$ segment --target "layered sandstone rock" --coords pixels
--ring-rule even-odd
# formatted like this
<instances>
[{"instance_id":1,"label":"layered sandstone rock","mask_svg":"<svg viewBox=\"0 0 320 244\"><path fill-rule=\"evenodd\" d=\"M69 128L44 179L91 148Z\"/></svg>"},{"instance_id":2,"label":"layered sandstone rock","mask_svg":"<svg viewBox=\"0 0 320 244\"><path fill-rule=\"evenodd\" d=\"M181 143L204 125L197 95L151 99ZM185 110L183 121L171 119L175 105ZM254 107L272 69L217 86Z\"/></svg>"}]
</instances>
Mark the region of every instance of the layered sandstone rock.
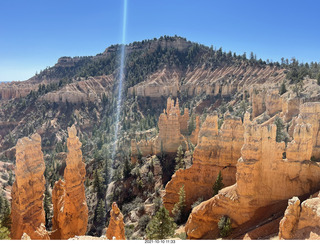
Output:
<instances>
[{"instance_id":1,"label":"layered sandstone rock","mask_svg":"<svg viewBox=\"0 0 320 244\"><path fill-rule=\"evenodd\" d=\"M272 90L267 92L263 91L259 92L261 93L257 93L253 90L251 100L252 104L252 118L254 118L260 115L264 112L271 117L280 112L283 111L283 100L281 96L279 95L277 90ZM290 105L290 111L292 110Z\"/></svg>"},{"instance_id":2,"label":"layered sandstone rock","mask_svg":"<svg viewBox=\"0 0 320 244\"><path fill-rule=\"evenodd\" d=\"M143 156L150 155L148 154L154 155L159 153L162 151L170 153L175 153L180 145L186 150L188 146L187 140L183 134L187 134L188 130L189 113L187 108L182 116L180 113L179 102L177 98L176 103L171 98L167 98L167 109L160 115L158 125L159 129L159 133L157 137L152 139L148 141L144 140L137 142L134 140L131 141L131 145L132 161L135 162L139 154Z\"/></svg>"},{"instance_id":3,"label":"layered sandstone rock","mask_svg":"<svg viewBox=\"0 0 320 244\"><path fill-rule=\"evenodd\" d=\"M96 102L100 101L104 93L107 97L111 94L111 90L113 83L113 78L112 74L107 76L103 76L91 77L86 80L81 81L74 83L69 84L65 86L61 89L56 91L50 92L46 94L39 99L42 101L47 101L53 103L53 102L58 103L64 103L68 102L70 103L77 104L87 102Z\"/></svg>"},{"instance_id":4,"label":"layered sandstone rock","mask_svg":"<svg viewBox=\"0 0 320 244\"><path fill-rule=\"evenodd\" d=\"M45 214L43 206L43 196L45 189L45 179L43 174L45 170L45 165L41 148L41 138L38 134L34 134L29 138L25 137L18 140L16 147L16 163L15 174L16 178L12 188L11 219L12 217L11 238L14 239L20 239L25 232L32 240L43 239L49 239L48 233L46 232L43 224L45 223Z\"/></svg>"},{"instance_id":5,"label":"layered sandstone rock","mask_svg":"<svg viewBox=\"0 0 320 244\"><path fill-rule=\"evenodd\" d=\"M244 129L240 118L234 118L229 115L225 116L224 122L220 130L218 130L218 115L208 116L203 124L199 134L199 141L194 153L193 165L189 168L185 170L179 169L173 176L171 181L166 186L163 201L166 208L171 211L175 203L177 203L179 199L178 191L183 185L186 193L186 203L187 209L190 209L193 202L195 202L198 198L209 199L213 194L212 188L219 172L221 170L224 184L226 186L234 184L236 179L236 165L237 161L240 156L240 151L243 144L243 133Z\"/></svg>"},{"instance_id":6,"label":"layered sandstone rock","mask_svg":"<svg viewBox=\"0 0 320 244\"><path fill-rule=\"evenodd\" d=\"M300 239L307 240L305 239L314 240L320 240L320 195L306 200L300 205L300 200L296 197L289 200L289 204L286 211L283 219L281 220L279 228L279 239Z\"/></svg>"},{"instance_id":7,"label":"layered sandstone rock","mask_svg":"<svg viewBox=\"0 0 320 244\"><path fill-rule=\"evenodd\" d=\"M67 239L79 235L83 235L86 233L88 217L88 209L86 201L84 183L86 171L85 169L85 165L82 160L81 143L76 135L77 131L74 125L68 129L69 136L67 141L68 151L66 162L66 167L64 173L64 182L60 180L56 182L53 191L52 196L54 207L54 215L52 220L53 226L53 232L52 239Z\"/></svg>"},{"instance_id":8,"label":"layered sandstone rock","mask_svg":"<svg viewBox=\"0 0 320 244\"><path fill-rule=\"evenodd\" d=\"M300 200L296 197L294 197L288 201L288 206L285 212L284 217L280 222L279 227L279 239L292 239L293 237L293 231L295 231L297 227L298 222L300 215L301 208L300 205Z\"/></svg>"},{"instance_id":9,"label":"layered sandstone rock","mask_svg":"<svg viewBox=\"0 0 320 244\"><path fill-rule=\"evenodd\" d=\"M254 83L258 86L266 85L267 86L274 86L275 83L282 81L285 75L282 69L267 67L263 68L255 67L251 67L245 64L238 66L223 66L212 70L204 66L193 69L191 68L185 71L177 70L170 70L166 68L157 72L150 76L147 80L136 85L128 89L128 94L133 95L147 97L158 98L162 96L171 96L176 97L178 92L193 96L204 94L211 96L215 96L219 95L224 96L230 96L237 91L244 90L248 90Z\"/></svg>"},{"instance_id":10,"label":"layered sandstone rock","mask_svg":"<svg viewBox=\"0 0 320 244\"><path fill-rule=\"evenodd\" d=\"M114 240L112 239L121 240L125 240L125 232L123 219L123 215L115 202L113 202L112 207L112 209L110 213L110 220L109 225L106 231L106 235L109 240Z\"/></svg>"},{"instance_id":11,"label":"layered sandstone rock","mask_svg":"<svg viewBox=\"0 0 320 244\"><path fill-rule=\"evenodd\" d=\"M312 156L316 159L320 159L320 135L319 131L320 127L320 102L308 102L310 103L305 103L300 106L300 113L298 117L294 122L295 124L302 123L308 123L312 125L313 134L312 139L312 148L313 146L312 153L311 157Z\"/></svg>"},{"instance_id":12,"label":"layered sandstone rock","mask_svg":"<svg viewBox=\"0 0 320 244\"><path fill-rule=\"evenodd\" d=\"M186 233L190 239L208 238L206 237L214 238L218 236L218 229L217 224L220 218L224 215L229 215L234 229L244 224L265 219L280 211L284 211L286 200L294 196L300 196L314 191L320 188L320 164L309 161L313 149L312 145L313 129L311 125L302 123L296 125L294 133L294 140L288 144L288 148L286 154L288 158L283 158L285 150L285 143L276 143L276 125L263 126L252 123L249 119L250 115L246 113L244 122L245 126L244 140L244 144L241 150L241 157L238 162L236 184L223 189L216 196L194 208L190 216L186 225Z\"/></svg>"}]
</instances>

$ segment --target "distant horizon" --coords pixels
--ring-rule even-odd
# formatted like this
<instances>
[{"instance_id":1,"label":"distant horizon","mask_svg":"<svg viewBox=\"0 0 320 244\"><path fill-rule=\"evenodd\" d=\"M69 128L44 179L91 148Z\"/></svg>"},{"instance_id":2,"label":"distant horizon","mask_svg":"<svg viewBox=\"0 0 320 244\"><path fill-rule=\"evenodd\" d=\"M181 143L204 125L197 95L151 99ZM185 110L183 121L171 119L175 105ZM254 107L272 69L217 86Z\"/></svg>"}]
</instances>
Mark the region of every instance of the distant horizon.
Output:
<instances>
[{"instance_id":1,"label":"distant horizon","mask_svg":"<svg viewBox=\"0 0 320 244\"><path fill-rule=\"evenodd\" d=\"M282 57L290 60L293 56L302 63L320 62L320 35L318 31L318 10L320 6L320 2L309 0L303 1L291 0L260 2L249 0L240 2L236 0L222 1L200 0L196 2L183 0L154 2L143 0L134 1L128 0L128 7L126 44L147 39L158 38L165 35L172 36L177 35L197 43L218 48L222 47L224 51L231 51L240 54L253 52L259 59L280 62ZM98 0L89 3L82 0L71 0L67 2L60 0L44 4L39 0L25 1L21 0L1 1L0 6L2 10L0 17L2 34L5 38L0 38L0 80L8 80L21 81L26 80L48 67L53 66L61 56L93 56L104 51L108 47L113 44L120 44L122 36L122 20L123 0L106 1Z\"/></svg>"}]
</instances>

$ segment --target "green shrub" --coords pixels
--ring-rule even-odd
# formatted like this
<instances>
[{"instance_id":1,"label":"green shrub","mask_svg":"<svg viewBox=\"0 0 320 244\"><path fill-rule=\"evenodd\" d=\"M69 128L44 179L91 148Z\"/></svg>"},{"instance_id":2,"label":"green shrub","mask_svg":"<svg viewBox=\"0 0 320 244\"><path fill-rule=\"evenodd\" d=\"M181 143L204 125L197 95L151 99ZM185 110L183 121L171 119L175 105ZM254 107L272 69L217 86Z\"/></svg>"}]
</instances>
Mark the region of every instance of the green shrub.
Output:
<instances>
[{"instance_id":1,"label":"green shrub","mask_svg":"<svg viewBox=\"0 0 320 244\"><path fill-rule=\"evenodd\" d=\"M226 237L230 235L232 230L231 225L231 221L229 217L227 216L222 216L219 221L218 224L218 226L221 238L222 237Z\"/></svg>"}]
</instances>

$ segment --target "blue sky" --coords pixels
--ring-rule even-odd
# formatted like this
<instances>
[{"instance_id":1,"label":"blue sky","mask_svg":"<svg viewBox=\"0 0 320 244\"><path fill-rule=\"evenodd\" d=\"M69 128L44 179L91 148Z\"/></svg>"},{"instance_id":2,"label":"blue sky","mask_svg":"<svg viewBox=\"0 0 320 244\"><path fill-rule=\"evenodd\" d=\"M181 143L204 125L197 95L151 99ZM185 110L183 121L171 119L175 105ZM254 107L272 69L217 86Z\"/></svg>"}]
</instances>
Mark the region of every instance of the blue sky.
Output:
<instances>
[{"instance_id":1,"label":"blue sky","mask_svg":"<svg viewBox=\"0 0 320 244\"><path fill-rule=\"evenodd\" d=\"M126 43L159 37L163 35L177 35L185 37L189 40L210 46L221 47L226 51L230 50L241 54L245 51L249 54L252 50L259 58L277 61L282 57L288 58L295 57L303 62L320 61L320 19L319 15L320 1L303 0L282 0L256 1L226 0L222 1L210 0L163 0L159 1L151 0L128 0ZM0 81L13 80L26 80L42 69L54 65L60 56L74 56L93 55L103 52L105 48L112 44L121 43L122 35L123 0L28 0L0 0Z\"/></svg>"}]
</instances>

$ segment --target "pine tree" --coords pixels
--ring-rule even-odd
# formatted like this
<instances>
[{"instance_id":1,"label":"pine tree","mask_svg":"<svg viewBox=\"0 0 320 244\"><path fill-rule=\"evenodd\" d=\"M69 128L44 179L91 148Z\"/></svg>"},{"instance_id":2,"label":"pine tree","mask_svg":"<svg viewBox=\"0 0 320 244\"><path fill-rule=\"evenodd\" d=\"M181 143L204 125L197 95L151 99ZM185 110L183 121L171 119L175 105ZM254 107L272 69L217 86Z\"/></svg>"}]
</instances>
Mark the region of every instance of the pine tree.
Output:
<instances>
[{"instance_id":1,"label":"pine tree","mask_svg":"<svg viewBox=\"0 0 320 244\"><path fill-rule=\"evenodd\" d=\"M100 199L104 198L104 186L102 182L103 181L101 176L97 169L96 168L94 175L94 179L93 186L95 191L96 191L98 199Z\"/></svg>"},{"instance_id":2,"label":"pine tree","mask_svg":"<svg viewBox=\"0 0 320 244\"><path fill-rule=\"evenodd\" d=\"M220 190L224 187L223 180L223 178L221 174L221 172L220 170L217 178L213 186L213 196L217 195L219 191Z\"/></svg>"},{"instance_id":3,"label":"pine tree","mask_svg":"<svg viewBox=\"0 0 320 244\"><path fill-rule=\"evenodd\" d=\"M12 224L10 215L11 213L9 201L5 198L4 198L1 193L0 198L1 205L0 221L0 239L10 239L9 237L11 228L11 224Z\"/></svg>"},{"instance_id":4,"label":"pine tree","mask_svg":"<svg viewBox=\"0 0 320 244\"><path fill-rule=\"evenodd\" d=\"M181 223L185 221L186 219L185 206L186 208L185 196L186 198L185 194L184 185L180 188L179 193L179 202L175 204L173 208L172 213L174 216L174 218L175 222L180 224Z\"/></svg>"},{"instance_id":5,"label":"pine tree","mask_svg":"<svg viewBox=\"0 0 320 244\"><path fill-rule=\"evenodd\" d=\"M277 128L276 133L276 142L278 142L285 141L286 142L288 138L288 136L285 130L285 125L283 121L280 117L277 116L274 121L274 125L275 124Z\"/></svg>"},{"instance_id":6,"label":"pine tree","mask_svg":"<svg viewBox=\"0 0 320 244\"><path fill-rule=\"evenodd\" d=\"M287 91L286 87L285 82L283 82L280 87L279 94L281 95L285 93L286 91L287 93Z\"/></svg>"},{"instance_id":7,"label":"pine tree","mask_svg":"<svg viewBox=\"0 0 320 244\"><path fill-rule=\"evenodd\" d=\"M131 175L131 171L132 169L131 164L128 159L129 158L125 158L124 166L123 171L123 178L126 179L130 177Z\"/></svg>"},{"instance_id":8,"label":"pine tree","mask_svg":"<svg viewBox=\"0 0 320 244\"><path fill-rule=\"evenodd\" d=\"M176 163L175 170L176 171L181 168L185 169L185 164L183 159L184 157L184 153L182 149L182 148L181 144L178 148L177 153L175 160Z\"/></svg>"},{"instance_id":9,"label":"pine tree","mask_svg":"<svg viewBox=\"0 0 320 244\"><path fill-rule=\"evenodd\" d=\"M172 236L173 235L175 231L176 225L173 220L169 215L168 209L167 211L166 208L162 206L156 214L151 220L148 225L146 230L147 238L150 239L160 240L165 239Z\"/></svg>"},{"instance_id":10,"label":"pine tree","mask_svg":"<svg viewBox=\"0 0 320 244\"><path fill-rule=\"evenodd\" d=\"M317 77L317 84L320 85L320 72Z\"/></svg>"},{"instance_id":11,"label":"pine tree","mask_svg":"<svg viewBox=\"0 0 320 244\"><path fill-rule=\"evenodd\" d=\"M189 135L191 135L193 131L194 131L196 127L195 116L193 113L192 116L190 118L188 125L188 129Z\"/></svg>"},{"instance_id":12,"label":"pine tree","mask_svg":"<svg viewBox=\"0 0 320 244\"><path fill-rule=\"evenodd\" d=\"M48 185L46 185L46 187L44 195L43 203L45 214L45 225L47 229L49 229L51 225L51 220L52 216L51 209L51 195L48 189Z\"/></svg>"},{"instance_id":13,"label":"pine tree","mask_svg":"<svg viewBox=\"0 0 320 244\"><path fill-rule=\"evenodd\" d=\"M97 225L97 229L101 229L105 227L106 219L106 210L105 203L103 199L100 199L97 205L95 212L95 221Z\"/></svg>"}]
</instances>

